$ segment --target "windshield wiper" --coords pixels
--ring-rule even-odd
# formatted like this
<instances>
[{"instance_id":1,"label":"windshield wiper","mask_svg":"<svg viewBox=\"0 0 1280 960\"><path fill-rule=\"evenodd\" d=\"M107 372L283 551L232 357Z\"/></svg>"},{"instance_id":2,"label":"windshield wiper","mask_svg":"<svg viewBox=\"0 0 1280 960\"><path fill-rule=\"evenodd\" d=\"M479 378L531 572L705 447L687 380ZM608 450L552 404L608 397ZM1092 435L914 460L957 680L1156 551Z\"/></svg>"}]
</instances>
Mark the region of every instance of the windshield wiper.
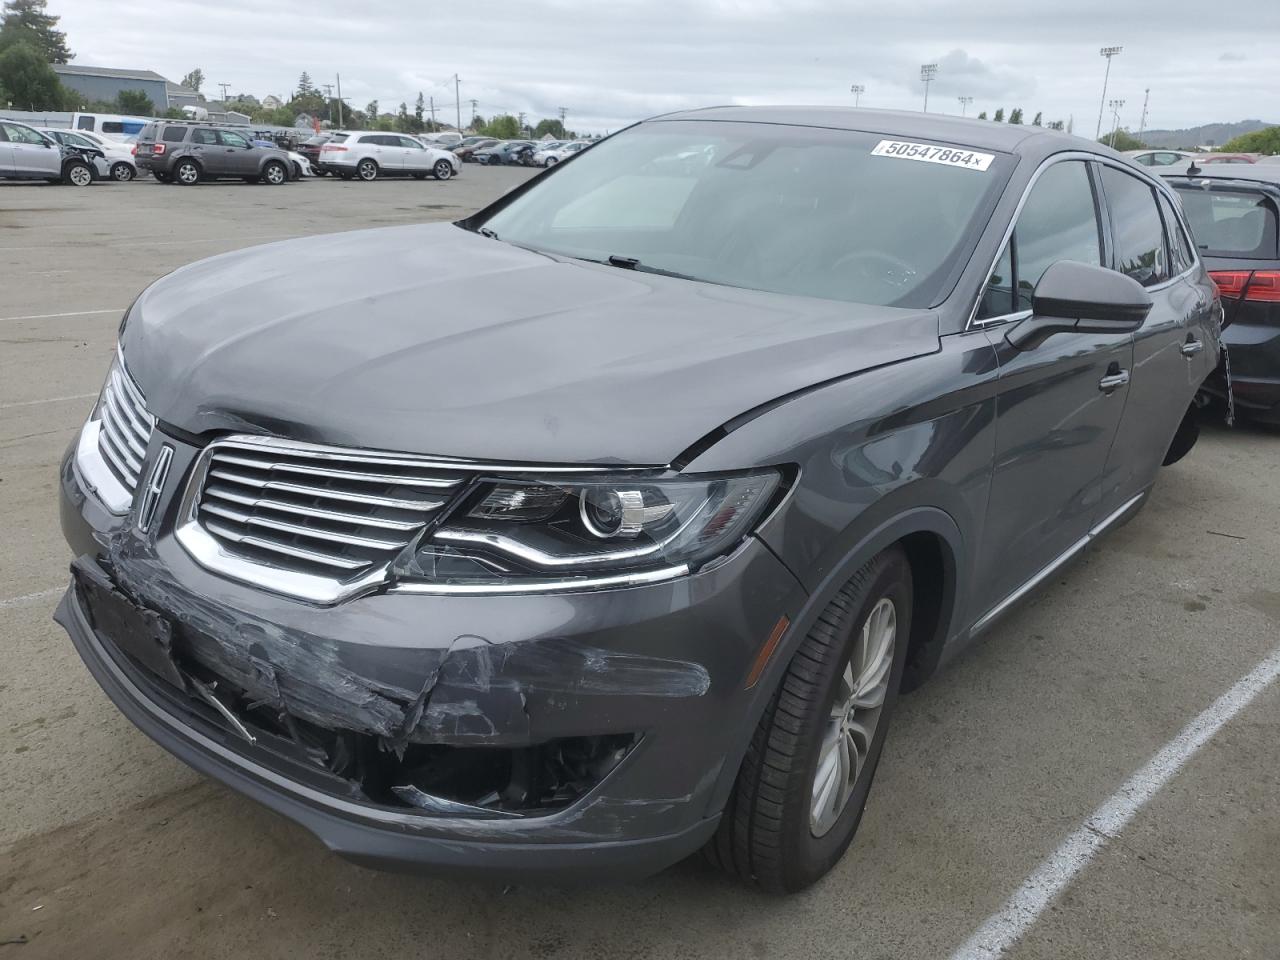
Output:
<instances>
[{"instance_id":1,"label":"windshield wiper","mask_svg":"<svg viewBox=\"0 0 1280 960\"><path fill-rule=\"evenodd\" d=\"M618 255L610 255L602 261L596 261L620 268L646 273L702 282L708 282L701 278L644 264L638 258Z\"/></svg>"}]
</instances>

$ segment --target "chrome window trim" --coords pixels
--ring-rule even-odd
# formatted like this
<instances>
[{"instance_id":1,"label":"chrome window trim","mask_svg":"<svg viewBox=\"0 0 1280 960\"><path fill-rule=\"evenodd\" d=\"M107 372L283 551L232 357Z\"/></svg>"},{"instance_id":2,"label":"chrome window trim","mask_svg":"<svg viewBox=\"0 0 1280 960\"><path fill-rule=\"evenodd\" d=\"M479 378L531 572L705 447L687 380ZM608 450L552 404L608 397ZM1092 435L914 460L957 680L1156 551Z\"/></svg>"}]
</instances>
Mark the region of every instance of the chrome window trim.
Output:
<instances>
[{"instance_id":1,"label":"chrome window trim","mask_svg":"<svg viewBox=\"0 0 1280 960\"><path fill-rule=\"evenodd\" d=\"M687 564L665 568L572 580L551 580L498 584L439 584L415 581L400 581L393 584L387 592L392 594L455 595L513 595L582 592L646 585L670 580L685 576L691 572Z\"/></svg>"},{"instance_id":2,"label":"chrome window trim","mask_svg":"<svg viewBox=\"0 0 1280 960\"><path fill-rule=\"evenodd\" d=\"M1031 192L1042 175L1050 166L1062 162L1079 161L1094 162L1113 167L1149 184L1174 199L1176 210L1181 221L1183 215L1172 187L1135 166L1105 156L1084 151L1068 151L1047 157L1031 176L1005 229L995 254L984 272L965 326L965 332L1023 319L1032 315L1030 310L1017 311L979 320L976 315L981 304L986 283L1010 240L1014 229ZM1196 254L1196 261L1191 268L1156 285L1144 289L1158 292L1195 273L1200 264L1198 250Z\"/></svg>"}]
</instances>

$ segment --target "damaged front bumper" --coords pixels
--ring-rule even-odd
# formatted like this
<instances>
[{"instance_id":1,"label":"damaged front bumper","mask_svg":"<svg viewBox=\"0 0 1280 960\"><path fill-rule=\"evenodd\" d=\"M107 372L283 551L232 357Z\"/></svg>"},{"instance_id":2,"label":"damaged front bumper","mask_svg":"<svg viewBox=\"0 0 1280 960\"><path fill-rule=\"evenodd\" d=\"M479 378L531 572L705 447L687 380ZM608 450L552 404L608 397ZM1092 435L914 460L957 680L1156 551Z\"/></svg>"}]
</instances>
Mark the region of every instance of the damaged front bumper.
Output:
<instances>
[{"instance_id":1,"label":"damaged front bumper","mask_svg":"<svg viewBox=\"0 0 1280 960\"><path fill-rule=\"evenodd\" d=\"M742 750L763 705L761 690L744 690L752 660L779 618L801 601L799 587L768 550L752 539L726 563L678 581L593 593L482 597L373 594L324 609L220 578L196 565L175 541L164 519L143 536L129 517L112 517L81 487L70 455L61 470L63 530L77 554L76 577L55 614L106 693L137 726L182 760L298 822L343 856L368 864L496 875L641 875L657 871L697 849L712 833ZM165 663L145 655L99 605L111 602L155 616ZM159 518L176 507L162 502Z\"/></svg>"}]
</instances>

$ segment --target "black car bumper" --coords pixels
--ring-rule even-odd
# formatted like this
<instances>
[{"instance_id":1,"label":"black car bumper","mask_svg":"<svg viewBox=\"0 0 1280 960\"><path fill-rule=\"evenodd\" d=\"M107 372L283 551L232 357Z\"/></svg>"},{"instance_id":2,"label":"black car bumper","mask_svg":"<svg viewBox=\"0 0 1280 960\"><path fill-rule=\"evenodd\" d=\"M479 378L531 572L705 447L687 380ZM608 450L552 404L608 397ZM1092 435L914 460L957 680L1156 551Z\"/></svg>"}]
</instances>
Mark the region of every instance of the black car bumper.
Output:
<instances>
[{"instance_id":1,"label":"black car bumper","mask_svg":"<svg viewBox=\"0 0 1280 960\"><path fill-rule=\"evenodd\" d=\"M1229 362L1231 391L1237 409L1256 420L1280 424L1280 325L1235 322L1223 330L1222 337L1225 356L1224 361L1204 384L1205 391L1222 399L1227 397L1228 389L1226 369Z\"/></svg>"},{"instance_id":2,"label":"black car bumper","mask_svg":"<svg viewBox=\"0 0 1280 960\"><path fill-rule=\"evenodd\" d=\"M106 693L138 727L186 763L295 820L344 857L370 865L495 876L616 877L653 873L695 851L713 833L740 756L768 696L763 687L743 689L755 657L782 614L793 614L804 593L767 548L752 539L719 567L677 581L596 593L488 597L379 594L320 609L219 578L197 566L169 535L141 538L82 489L69 455L62 469L62 519L65 535L78 556L76 577L55 616ZM330 716L343 735L386 757L388 730L373 736L382 719L421 718L408 751L442 749L520 753L584 737L622 737L632 746L584 792L561 806L492 816L482 810L410 807L371 793L300 740L254 724L254 715L240 713L241 730L192 693L144 666L131 639L95 615L84 584L92 579L173 623L175 663L206 680L253 686L243 671L279 671L273 682L299 705L299 725L316 732L316 716ZM300 676L298 662L333 664L334 676Z\"/></svg>"}]
</instances>

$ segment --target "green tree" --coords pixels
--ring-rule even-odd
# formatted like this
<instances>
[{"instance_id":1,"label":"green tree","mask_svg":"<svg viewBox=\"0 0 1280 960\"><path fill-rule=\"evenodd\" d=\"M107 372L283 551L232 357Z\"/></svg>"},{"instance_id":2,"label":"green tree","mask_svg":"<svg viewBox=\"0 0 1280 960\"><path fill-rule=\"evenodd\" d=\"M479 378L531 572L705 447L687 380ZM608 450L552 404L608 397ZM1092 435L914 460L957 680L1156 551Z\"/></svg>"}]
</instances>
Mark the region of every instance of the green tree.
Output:
<instances>
[{"instance_id":1,"label":"green tree","mask_svg":"<svg viewBox=\"0 0 1280 960\"><path fill-rule=\"evenodd\" d=\"M987 120L988 118L987 112L985 110L978 113L977 119L983 120Z\"/></svg>"},{"instance_id":2,"label":"green tree","mask_svg":"<svg viewBox=\"0 0 1280 960\"><path fill-rule=\"evenodd\" d=\"M371 130L373 129L379 115L379 103L376 99L370 101L365 108L366 122Z\"/></svg>"},{"instance_id":3,"label":"green tree","mask_svg":"<svg viewBox=\"0 0 1280 960\"><path fill-rule=\"evenodd\" d=\"M1042 112L1038 111L1035 115L1032 121L1032 125L1038 127L1043 126L1043 121Z\"/></svg>"},{"instance_id":4,"label":"green tree","mask_svg":"<svg viewBox=\"0 0 1280 960\"><path fill-rule=\"evenodd\" d=\"M568 139L562 121L558 119L543 119L536 125L533 131L533 136L536 140L548 134L558 140Z\"/></svg>"},{"instance_id":5,"label":"green tree","mask_svg":"<svg viewBox=\"0 0 1280 960\"><path fill-rule=\"evenodd\" d=\"M514 139L520 137L520 130L517 118L508 114L504 114L492 118L485 126L485 135L498 139Z\"/></svg>"},{"instance_id":6,"label":"green tree","mask_svg":"<svg viewBox=\"0 0 1280 960\"><path fill-rule=\"evenodd\" d=\"M116 108L120 113L138 116L153 116L156 112L156 106L142 90L122 90L117 96L115 103Z\"/></svg>"},{"instance_id":7,"label":"green tree","mask_svg":"<svg viewBox=\"0 0 1280 960\"><path fill-rule=\"evenodd\" d=\"M294 98L305 97L315 92L315 88L308 72L304 70L300 76L297 89Z\"/></svg>"},{"instance_id":8,"label":"green tree","mask_svg":"<svg viewBox=\"0 0 1280 960\"><path fill-rule=\"evenodd\" d=\"M993 117L993 121L998 123L1004 121L1004 112L1003 108L998 108L995 113Z\"/></svg>"},{"instance_id":9,"label":"green tree","mask_svg":"<svg viewBox=\"0 0 1280 960\"><path fill-rule=\"evenodd\" d=\"M1280 126L1274 126L1238 136L1226 142L1220 149L1224 152L1257 153L1268 155L1275 155L1280 154Z\"/></svg>"},{"instance_id":10,"label":"green tree","mask_svg":"<svg viewBox=\"0 0 1280 960\"><path fill-rule=\"evenodd\" d=\"M67 46L65 33L57 29L59 17L50 15L46 12L47 0L7 0L4 4L3 25L7 27L13 26L25 28L35 37L37 53L48 63L65 64L75 56Z\"/></svg>"},{"instance_id":11,"label":"green tree","mask_svg":"<svg viewBox=\"0 0 1280 960\"><path fill-rule=\"evenodd\" d=\"M199 93L205 80L205 76L200 68L196 68L184 76L181 81L180 85Z\"/></svg>"},{"instance_id":12,"label":"green tree","mask_svg":"<svg viewBox=\"0 0 1280 960\"><path fill-rule=\"evenodd\" d=\"M1145 148L1146 144L1130 134L1127 130L1119 129L1111 133L1107 133L1098 140L1118 151L1136 150Z\"/></svg>"},{"instance_id":13,"label":"green tree","mask_svg":"<svg viewBox=\"0 0 1280 960\"><path fill-rule=\"evenodd\" d=\"M15 109L32 110L58 110L65 106L68 99L67 93L42 54L36 48L25 42L18 42L10 45L0 53L0 86L5 92L5 103L11 103Z\"/></svg>"},{"instance_id":14,"label":"green tree","mask_svg":"<svg viewBox=\"0 0 1280 960\"><path fill-rule=\"evenodd\" d=\"M417 127L417 131L421 131L424 127L425 100L423 93L420 91L417 96L414 111L414 119Z\"/></svg>"},{"instance_id":15,"label":"green tree","mask_svg":"<svg viewBox=\"0 0 1280 960\"><path fill-rule=\"evenodd\" d=\"M1023 124L1023 112L1021 108L1015 108L1011 111L1008 123L1019 125Z\"/></svg>"},{"instance_id":16,"label":"green tree","mask_svg":"<svg viewBox=\"0 0 1280 960\"><path fill-rule=\"evenodd\" d=\"M486 122L482 116L474 113L469 127L478 135L484 135L483 132L486 126Z\"/></svg>"}]
</instances>

